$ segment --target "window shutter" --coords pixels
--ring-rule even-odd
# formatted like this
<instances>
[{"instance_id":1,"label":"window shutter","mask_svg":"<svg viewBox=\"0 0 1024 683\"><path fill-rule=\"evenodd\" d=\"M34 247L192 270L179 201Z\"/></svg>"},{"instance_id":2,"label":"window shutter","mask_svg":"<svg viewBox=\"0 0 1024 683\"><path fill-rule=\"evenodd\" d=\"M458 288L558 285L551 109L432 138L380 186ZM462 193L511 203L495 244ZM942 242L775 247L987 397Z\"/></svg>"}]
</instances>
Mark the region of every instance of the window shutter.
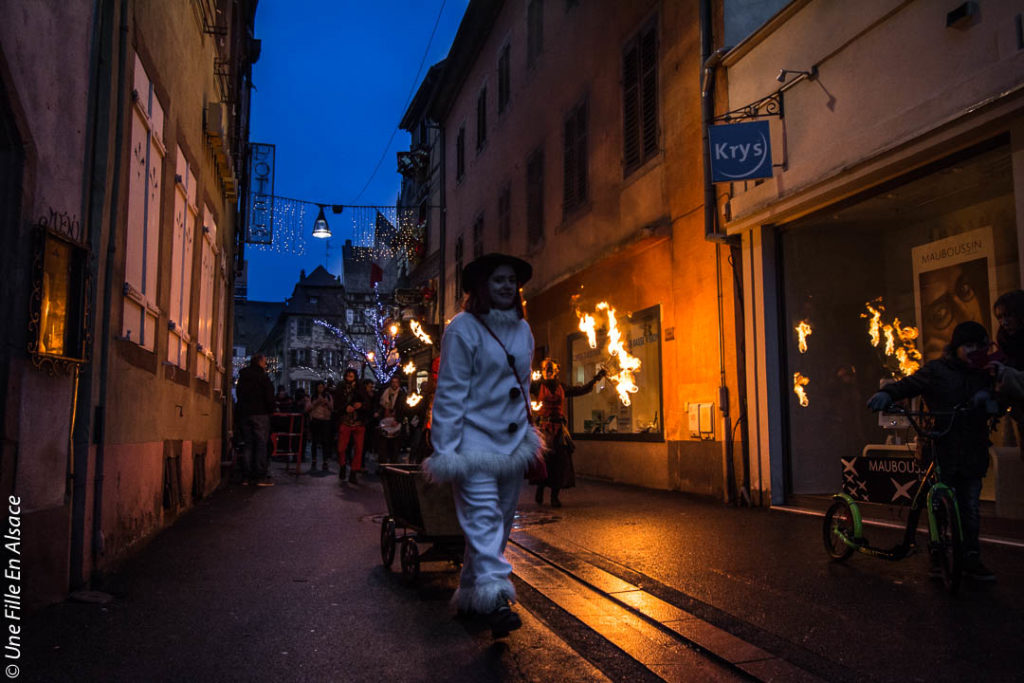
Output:
<instances>
[{"instance_id":1,"label":"window shutter","mask_svg":"<svg viewBox=\"0 0 1024 683\"><path fill-rule=\"evenodd\" d=\"M587 129L588 107L586 101L578 108L576 119L576 146L575 150L576 172L575 187L577 204L584 202L588 199L588 185L587 181L588 165L587 142Z\"/></svg>"},{"instance_id":2,"label":"window shutter","mask_svg":"<svg viewBox=\"0 0 1024 683\"><path fill-rule=\"evenodd\" d=\"M643 155L645 159L656 153L658 148L658 86L657 63L657 37L655 24L643 33L641 39L642 105L642 131Z\"/></svg>"},{"instance_id":3,"label":"window shutter","mask_svg":"<svg viewBox=\"0 0 1024 683\"><path fill-rule=\"evenodd\" d=\"M627 48L623 56L623 116L624 164L627 172L638 165L640 160L639 121L639 50L636 42L632 42Z\"/></svg>"}]
</instances>

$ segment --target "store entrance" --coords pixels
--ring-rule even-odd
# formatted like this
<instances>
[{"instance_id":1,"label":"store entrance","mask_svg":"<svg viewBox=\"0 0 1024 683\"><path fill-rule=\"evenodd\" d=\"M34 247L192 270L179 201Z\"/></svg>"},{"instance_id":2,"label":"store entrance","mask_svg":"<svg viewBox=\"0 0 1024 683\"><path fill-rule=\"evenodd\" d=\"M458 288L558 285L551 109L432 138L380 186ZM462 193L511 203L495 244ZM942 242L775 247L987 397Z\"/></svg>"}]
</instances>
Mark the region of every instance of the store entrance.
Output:
<instances>
[{"instance_id":1,"label":"store entrance","mask_svg":"<svg viewBox=\"0 0 1024 683\"><path fill-rule=\"evenodd\" d=\"M787 497L830 495L842 487L859 499L897 505L908 502L904 480L913 477L913 431L905 424L880 424L879 416L866 409L866 401L883 383L911 375L917 366L942 354L955 325L966 320L978 321L996 338L991 306L998 295L1021 286L1009 140L1006 135L858 198L783 227L780 238L783 303L783 360L787 414ZM1024 488L1024 477L1013 436L1006 417L993 437L992 461L982 497L992 514L1021 513L1016 500Z\"/></svg>"}]
</instances>

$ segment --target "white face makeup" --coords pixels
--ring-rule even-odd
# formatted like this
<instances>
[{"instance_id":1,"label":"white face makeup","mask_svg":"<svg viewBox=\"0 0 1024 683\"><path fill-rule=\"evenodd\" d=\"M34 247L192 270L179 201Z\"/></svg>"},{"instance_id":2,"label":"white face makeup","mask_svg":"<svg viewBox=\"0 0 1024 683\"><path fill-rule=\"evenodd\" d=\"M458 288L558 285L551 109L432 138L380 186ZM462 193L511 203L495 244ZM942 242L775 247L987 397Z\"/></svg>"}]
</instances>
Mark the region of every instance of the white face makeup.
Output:
<instances>
[{"instance_id":1,"label":"white face makeup","mask_svg":"<svg viewBox=\"0 0 1024 683\"><path fill-rule=\"evenodd\" d=\"M509 310L514 306L518 289L517 277L511 265L500 265L490 275L487 282L489 294L493 308L500 310Z\"/></svg>"}]
</instances>

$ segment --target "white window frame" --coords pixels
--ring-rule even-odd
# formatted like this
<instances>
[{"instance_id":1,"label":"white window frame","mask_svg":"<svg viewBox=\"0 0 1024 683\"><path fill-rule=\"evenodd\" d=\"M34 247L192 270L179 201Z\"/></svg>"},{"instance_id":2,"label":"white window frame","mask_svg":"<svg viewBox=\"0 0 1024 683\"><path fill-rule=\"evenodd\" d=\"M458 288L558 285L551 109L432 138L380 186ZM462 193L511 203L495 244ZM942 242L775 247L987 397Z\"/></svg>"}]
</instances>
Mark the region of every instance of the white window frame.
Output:
<instances>
[{"instance_id":1,"label":"white window frame","mask_svg":"<svg viewBox=\"0 0 1024 683\"><path fill-rule=\"evenodd\" d=\"M201 250L200 290L197 337L197 359L196 376L200 379L210 381L211 369L215 362L212 339L214 290L217 256L217 248L216 244L217 226L208 205L204 205Z\"/></svg>"},{"instance_id":2,"label":"white window frame","mask_svg":"<svg viewBox=\"0 0 1024 683\"><path fill-rule=\"evenodd\" d=\"M123 290L122 337L154 352L158 318L160 314L157 298L160 230L162 172L166 149L163 142L164 111L154 91L153 84L136 54L133 95L128 202L125 248L125 277Z\"/></svg>"},{"instance_id":3,"label":"white window frame","mask_svg":"<svg viewBox=\"0 0 1024 683\"><path fill-rule=\"evenodd\" d=\"M192 168L179 146L176 150L175 199L173 233L171 253L171 290L168 317L168 338L167 361L183 369L187 369L189 347L191 340L189 332L195 236L198 219L197 186Z\"/></svg>"}]
</instances>

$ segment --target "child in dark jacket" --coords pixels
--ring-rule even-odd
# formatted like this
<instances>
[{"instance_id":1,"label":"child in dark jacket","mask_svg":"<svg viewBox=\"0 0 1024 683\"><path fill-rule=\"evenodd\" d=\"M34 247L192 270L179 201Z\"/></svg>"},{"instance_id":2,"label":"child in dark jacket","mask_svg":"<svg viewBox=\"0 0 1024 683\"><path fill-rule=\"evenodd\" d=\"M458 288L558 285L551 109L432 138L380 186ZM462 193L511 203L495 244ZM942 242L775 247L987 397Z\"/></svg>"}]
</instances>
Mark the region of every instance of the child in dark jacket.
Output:
<instances>
[{"instance_id":1,"label":"child in dark jacket","mask_svg":"<svg viewBox=\"0 0 1024 683\"><path fill-rule=\"evenodd\" d=\"M867 405L874 410L883 410L896 401L921 395L930 412L948 412L965 405L978 405L980 399L991 396L994 380L986 365L991 342L983 325L970 321L958 324L942 357L928 362L911 376L887 386L872 396ZM933 455L938 461L943 482L952 487L956 494L965 536L966 554L965 569L968 575L977 580L994 581L994 575L980 561L979 531L980 525L979 509L980 493L989 462L989 414L979 405L966 412L956 414L952 430L932 442Z\"/></svg>"}]
</instances>

